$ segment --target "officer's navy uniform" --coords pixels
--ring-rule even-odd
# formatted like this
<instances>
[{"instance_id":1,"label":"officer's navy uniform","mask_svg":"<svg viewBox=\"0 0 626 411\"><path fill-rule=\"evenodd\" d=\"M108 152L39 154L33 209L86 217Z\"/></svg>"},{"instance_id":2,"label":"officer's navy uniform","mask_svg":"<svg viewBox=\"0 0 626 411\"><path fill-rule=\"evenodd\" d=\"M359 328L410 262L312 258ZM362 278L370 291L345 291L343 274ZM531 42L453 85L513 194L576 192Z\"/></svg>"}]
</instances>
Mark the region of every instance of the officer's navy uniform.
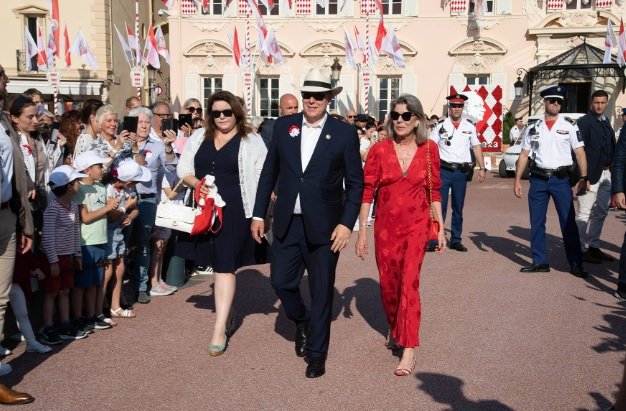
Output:
<instances>
[{"instance_id":1,"label":"officer's navy uniform","mask_svg":"<svg viewBox=\"0 0 626 411\"><path fill-rule=\"evenodd\" d=\"M467 183L467 175L473 166L470 151L473 146L480 144L474 124L469 120L462 117L459 126L455 128L450 118L441 119L431 132L429 138L438 144L441 162L441 168L440 173L442 182L441 193L443 218L445 222L447 211L448 193L451 188L452 206L452 216L450 246L460 244L461 240L463 217L463 209Z\"/></svg>"},{"instance_id":2,"label":"officer's navy uniform","mask_svg":"<svg viewBox=\"0 0 626 411\"><path fill-rule=\"evenodd\" d=\"M530 212L532 261L534 265L548 265L545 229L547 208L550 196L554 201L558 216L568 262L572 268L581 267L582 259L578 229L575 220L575 213L573 203L573 197L568 175L568 169L573 165L572 150L584 146L578 129L574 121L560 114L552 127L548 128L545 119L541 119L531 126L523 138L522 149L532 151L529 157L531 161L530 174L530 186L528 198Z\"/></svg>"}]
</instances>

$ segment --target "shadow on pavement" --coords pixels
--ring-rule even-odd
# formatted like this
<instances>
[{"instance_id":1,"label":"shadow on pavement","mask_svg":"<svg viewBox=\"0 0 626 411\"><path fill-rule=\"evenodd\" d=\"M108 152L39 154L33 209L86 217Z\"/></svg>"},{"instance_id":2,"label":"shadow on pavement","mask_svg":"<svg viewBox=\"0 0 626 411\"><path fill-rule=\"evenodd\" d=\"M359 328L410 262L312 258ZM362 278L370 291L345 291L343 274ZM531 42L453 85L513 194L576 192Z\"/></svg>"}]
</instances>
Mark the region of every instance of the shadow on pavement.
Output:
<instances>
[{"instance_id":1,"label":"shadow on pavement","mask_svg":"<svg viewBox=\"0 0 626 411\"><path fill-rule=\"evenodd\" d=\"M344 318L352 318L353 314L351 305L354 300L357 310L365 320L370 327L379 333L385 338L389 328L380 297L380 287L378 282L369 278L356 279L355 285L346 288L341 298L342 309Z\"/></svg>"},{"instance_id":2,"label":"shadow on pavement","mask_svg":"<svg viewBox=\"0 0 626 411\"><path fill-rule=\"evenodd\" d=\"M465 383L459 378L442 374L434 373L417 373L415 376L420 383L418 388L428 394L438 403L446 404L450 407L445 411L513 411L512 408L496 400L484 400L472 401L464 396L462 388Z\"/></svg>"},{"instance_id":3,"label":"shadow on pavement","mask_svg":"<svg viewBox=\"0 0 626 411\"><path fill-rule=\"evenodd\" d=\"M618 351L622 351L626 350L626 335L623 330L626 330L626 306L623 302L621 307L612 307L604 305L600 307L607 307L612 309L612 311L602 316L606 324L593 327L595 329L603 333L607 334L598 344L592 347L593 350L599 353Z\"/></svg>"}]
</instances>

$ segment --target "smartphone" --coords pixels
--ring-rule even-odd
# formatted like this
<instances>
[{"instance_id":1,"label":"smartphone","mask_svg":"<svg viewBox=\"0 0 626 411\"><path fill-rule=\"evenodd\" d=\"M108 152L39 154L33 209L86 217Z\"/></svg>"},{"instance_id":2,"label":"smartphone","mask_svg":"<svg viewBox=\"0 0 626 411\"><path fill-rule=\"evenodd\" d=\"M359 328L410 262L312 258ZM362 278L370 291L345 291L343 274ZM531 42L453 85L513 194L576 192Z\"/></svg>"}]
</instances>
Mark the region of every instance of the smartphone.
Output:
<instances>
[{"instance_id":1,"label":"smartphone","mask_svg":"<svg viewBox=\"0 0 626 411\"><path fill-rule=\"evenodd\" d=\"M54 143L58 140L57 139L59 131L59 122L54 121L51 127L50 140L50 141Z\"/></svg>"},{"instance_id":2,"label":"smartphone","mask_svg":"<svg viewBox=\"0 0 626 411\"><path fill-rule=\"evenodd\" d=\"M136 133L137 131L138 121L138 117L130 116L125 116L123 120L123 130L127 130L131 133Z\"/></svg>"},{"instance_id":3,"label":"smartphone","mask_svg":"<svg viewBox=\"0 0 626 411\"><path fill-rule=\"evenodd\" d=\"M178 129L178 120L173 118L167 118L162 120L162 126L161 128L162 132L169 130L173 130L177 131Z\"/></svg>"},{"instance_id":4,"label":"smartphone","mask_svg":"<svg viewBox=\"0 0 626 411\"><path fill-rule=\"evenodd\" d=\"M185 124L187 124L189 128L191 128L193 123L191 114L179 114L178 118L179 128L183 128L181 127Z\"/></svg>"}]
</instances>

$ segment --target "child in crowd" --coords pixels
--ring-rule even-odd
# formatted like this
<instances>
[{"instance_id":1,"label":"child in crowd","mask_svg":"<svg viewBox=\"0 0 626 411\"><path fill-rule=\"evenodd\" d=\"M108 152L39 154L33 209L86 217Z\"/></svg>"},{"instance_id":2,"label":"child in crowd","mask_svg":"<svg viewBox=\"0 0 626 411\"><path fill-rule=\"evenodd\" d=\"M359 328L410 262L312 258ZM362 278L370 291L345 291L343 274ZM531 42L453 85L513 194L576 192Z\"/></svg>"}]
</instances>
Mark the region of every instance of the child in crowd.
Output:
<instances>
[{"instance_id":1,"label":"child in crowd","mask_svg":"<svg viewBox=\"0 0 626 411\"><path fill-rule=\"evenodd\" d=\"M125 269L124 258L126 251L126 229L138 215L136 193L134 189L137 182L151 181L151 173L149 169L140 165L132 160L124 160L110 174L108 183L106 187L108 197L119 200L119 207L108 214L108 228L107 261L105 268L104 290L106 291L108 282L112 281L112 295L110 309L111 318L133 318L137 315L130 309L122 309L121 304L123 277Z\"/></svg>"},{"instance_id":2,"label":"child in crowd","mask_svg":"<svg viewBox=\"0 0 626 411\"><path fill-rule=\"evenodd\" d=\"M44 299L42 341L47 344L56 344L59 339L68 340L73 340L85 338L86 334L72 325L69 320L69 293L74 284L74 269L80 270L82 266L80 240L80 223L77 205L71 201L78 191L78 179L87 176L78 172L69 166L63 165L53 170L49 179L49 184L55 197L49 204L44 213L42 241L41 247L47 257L50 267L50 275L46 278L45 285L46 293ZM53 324L54 303L58 296L58 311L61 324L58 331Z\"/></svg>"},{"instance_id":3,"label":"child in crowd","mask_svg":"<svg viewBox=\"0 0 626 411\"><path fill-rule=\"evenodd\" d=\"M107 214L119 207L119 200L114 198L107 198L105 186L100 182L103 175L103 165L111 160L98 156L94 151L87 151L78 155L75 160L76 169L87 174L80 181L76 202L80 211L81 223L80 229L83 260L83 269L75 275L75 287L72 294L72 302L73 314L76 325L85 332L91 332L95 329L109 329L111 325L103 314L104 289L103 285L107 243ZM86 317L83 317L83 297L85 301L85 310Z\"/></svg>"},{"instance_id":4,"label":"child in crowd","mask_svg":"<svg viewBox=\"0 0 626 411\"><path fill-rule=\"evenodd\" d=\"M165 296L170 295L177 291L177 287L168 284L162 279L163 263L167 242L171 235L171 229L156 226L153 235L155 239L153 251L151 255L150 275L151 283L150 296ZM183 204L184 192L181 193L174 190L175 187L178 191L183 187L182 184L177 187L179 179L175 171L170 171L166 169L163 174L161 185L162 189L160 197L160 202L165 203L171 202ZM181 269L184 271L184 262Z\"/></svg>"},{"instance_id":5,"label":"child in crowd","mask_svg":"<svg viewBox=\"0 0 626 411\"><path fill-rule=\"evenodd\" d=\"M45 256L42 252L33 253L32 249L25 253L16 253L13 281L9 295L10 299L10 303L16 319L17 325L26 342L26 352L48 353L52 350L48 345L42 344L36 339L28 314L27 303L27 299L32 295L31 282L38 284L38 280L44 280L46 277L45 271L49 274L49 264ZM54 336L52 344L59 344L62 342L57 333L53 333Z\"/></svg>"}]
</instances>

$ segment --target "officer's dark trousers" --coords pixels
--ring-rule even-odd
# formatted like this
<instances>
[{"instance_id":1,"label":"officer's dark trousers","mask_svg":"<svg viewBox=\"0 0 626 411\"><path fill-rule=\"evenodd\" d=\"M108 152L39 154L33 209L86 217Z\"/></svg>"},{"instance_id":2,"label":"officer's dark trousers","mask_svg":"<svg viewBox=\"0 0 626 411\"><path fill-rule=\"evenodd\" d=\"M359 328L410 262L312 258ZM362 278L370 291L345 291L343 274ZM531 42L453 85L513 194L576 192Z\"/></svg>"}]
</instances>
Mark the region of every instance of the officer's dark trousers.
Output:
<instances>
[{"instance_id":1,"label":"officer's dark trousers","mask_svg":"<svg viewBox=\"0 0 626 411\"><path fill-rule=\"evenodd\" d=\"M623 292L626 292L626 233L625 231L623 243L621 248L619 264L618 283L618 289Z\"/></svg>"},{"instance_id":2,"label":"officer's dark trousers","mask_svg":"<svg viewBox=\"0 0 626 411\"><path fill-rule=\"evenodd\" d=\"M545 227L547 210L550 197L553 199L558 216L563 240L567 259L571 267L581 265L582 259L578 229L575 220L575 215L572 192L567 177L561 178L552 176L547 180L531 176L528 197L530 215L532 260L534 264L549 264L546 246L546 232Z\"/></svg>"},{"instance_id":3,"label":"officer's dark trousers","mask_svg":"<svg viewBox=\"0 0 626 411\"><path fill-rule=\"evenodd\" d=\"M442 211L444 222L446 218L448 199L448 193L451 188L451 205L452 210L451 233L450 244L456 244L461 243L461 239L463 219L463 210L467 184L467 172L445 170L444 168L440 169L442 184L440 191L442 199Z\"/></svg>"}]
</instances>

